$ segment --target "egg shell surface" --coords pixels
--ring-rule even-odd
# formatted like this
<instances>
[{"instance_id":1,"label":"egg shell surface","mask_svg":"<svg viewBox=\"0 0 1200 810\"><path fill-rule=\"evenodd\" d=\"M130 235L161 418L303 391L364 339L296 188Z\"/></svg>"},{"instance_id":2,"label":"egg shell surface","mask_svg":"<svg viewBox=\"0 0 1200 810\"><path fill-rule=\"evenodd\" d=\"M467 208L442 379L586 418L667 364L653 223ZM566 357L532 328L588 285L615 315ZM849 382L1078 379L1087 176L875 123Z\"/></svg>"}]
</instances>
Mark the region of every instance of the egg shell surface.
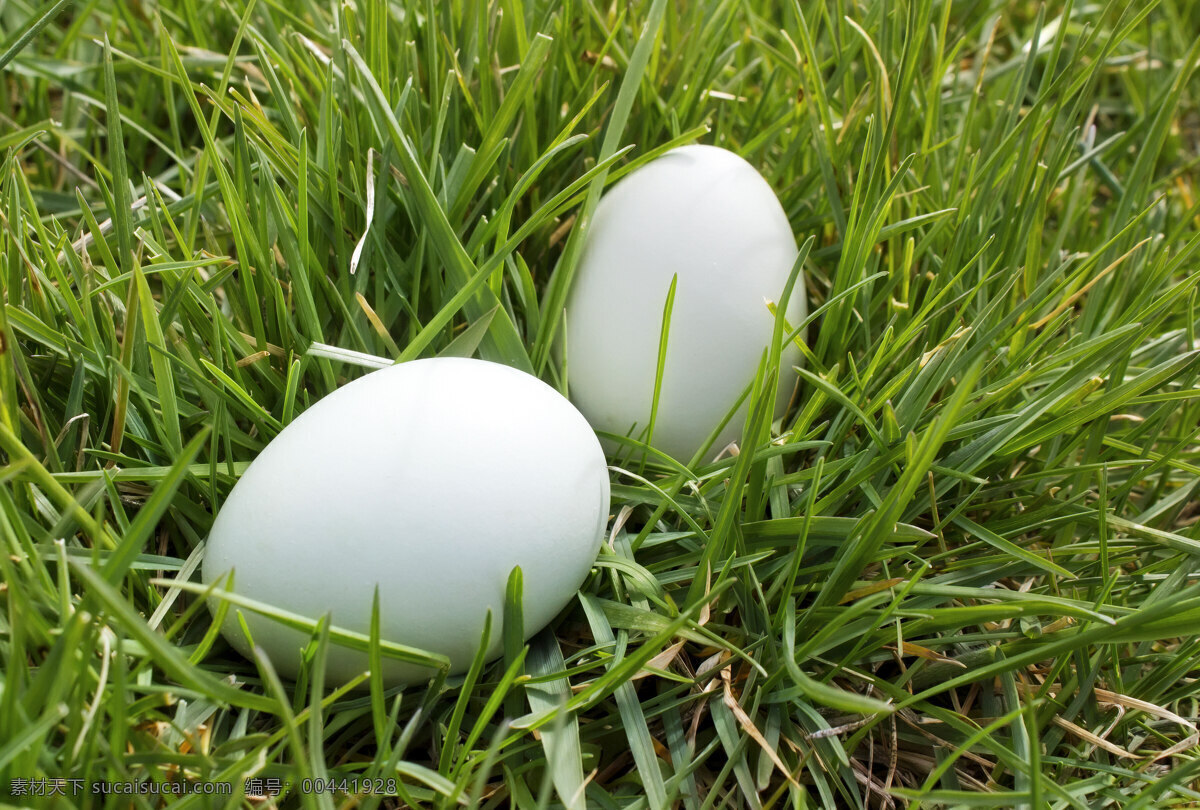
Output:
<instances>
[{"instance_id":1,"label":"egg shell surface","mask_svg":"<svg viewBox=\"0 0 1200 810\"><path fill-rule=\"evenodd\" d=\"M511 569L522 567L525 637L544 627L572 599L595 559L608 517L609 481L602 448L585 419L561 394L533 376L503 365L473 359L437 358L413 361L369 373L331 393L296 418L251 463L222 506L210 533L202 573L206 584L234 569L234 592L315 620L330 611L333 625L368 635L375 585L379 586L381 639L449 656L452 673L467 669L479 646L488 608L493 615L488 658L499 655L505 588ZM278 672L294 678L308 635L249 610L242 610L256 644L265 650ZM367 653L330 644L326 673L331 682L344 682L368 668ZM432 676L431 668L384 658L384 680L393 685ZM231 606L221 631L235 649L250 658L251 651Z\"/></svg>"},{"instance_id":2,"label":"egg shell surface","mask_svg":"<svg viewBox=\"0 0 1200 810\"><path fill-rule=\"evenodd\" d=\"M570 397L597 430L623 435L643 436L651 414L664 309L673 276L677 278L652 445L685 463L695 454L754 378L763 352L771 342L775 321L765 301L780 302L798 252L790 223L770 185L748 162L732 152L715 146L694 145L676 148L632 172L605 194L596 210L566 305L565 355ZM780 417L794 386L800 350L791 343L783 350L775 414ZM745 402L712 444L713 454L741 435L746 409ZM803 282L796 283L785 311L788 322L795 327L806 317Z\"/></svg>"}]
</instances>

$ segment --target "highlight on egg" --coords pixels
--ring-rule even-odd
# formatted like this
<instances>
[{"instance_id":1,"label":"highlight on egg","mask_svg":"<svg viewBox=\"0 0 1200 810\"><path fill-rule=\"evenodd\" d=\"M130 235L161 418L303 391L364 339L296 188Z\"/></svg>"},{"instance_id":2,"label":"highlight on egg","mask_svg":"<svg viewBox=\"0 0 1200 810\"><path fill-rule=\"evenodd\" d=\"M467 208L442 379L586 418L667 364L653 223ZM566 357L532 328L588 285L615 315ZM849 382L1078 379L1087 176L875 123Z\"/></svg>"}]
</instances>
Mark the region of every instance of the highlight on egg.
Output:
<instances>
[{"instance_id":1,"label":"highlight on egg","mask_svg":"<svg viewBox=\"0 0 1200 810\"><path fill-rule=\"evenodd\" d=\"M368 635L375 589L379 589L381 639L449 657L451 674L467 668L479 647L488 610L493 618L487 657L499 655L506 583L514 566L523 573L523 620L526 639L547 624L567 605L585 579L598 552L609 510L609 481L603 450L585 419L561 394L531 375L500 364L463 358L436 358L408 362L370 373L328 395L294 420L251 463L222 506L209 536L203 567L203 581L225 583L226 573L235 570L233 592L314 620L329 612L334 626ZM283 675L296 676L309 635L249 610L241 610L253 638ZM368 668L367 653L331 643L325 672L331 681L345 682ZM388 684L411 682L434 674L429 667L385 659L382 672ZM221 630L233 647L249 657L252 651L231 604Z\"/></svg>"},{"instance_id":2,"label":"highlight on egg","mask_svg":"<svg viewBox=\"0 0 1200 810\"><path fill-rule=\"evenodd\" d=\"M629 174L604 195L592 220L566 306L564 358L570 398L598 431L644 439L654 411L652 446L685 463L698 451L754 378L763 352L771 343L775 320L766 301L780 302L799 251L789 221L770 184L743 158L718 146L694 145L674 149ZM775 415L780 416L795 385L800 350L790 343L782 352ZM674 278L676 282L657 409L653 408L664 308ZM739 437L747 411L745 402L712 443L711 455ZM803 283L796 283L784 312L789 323L797 326L807 314Z\"/></svg>"}]
</instances>

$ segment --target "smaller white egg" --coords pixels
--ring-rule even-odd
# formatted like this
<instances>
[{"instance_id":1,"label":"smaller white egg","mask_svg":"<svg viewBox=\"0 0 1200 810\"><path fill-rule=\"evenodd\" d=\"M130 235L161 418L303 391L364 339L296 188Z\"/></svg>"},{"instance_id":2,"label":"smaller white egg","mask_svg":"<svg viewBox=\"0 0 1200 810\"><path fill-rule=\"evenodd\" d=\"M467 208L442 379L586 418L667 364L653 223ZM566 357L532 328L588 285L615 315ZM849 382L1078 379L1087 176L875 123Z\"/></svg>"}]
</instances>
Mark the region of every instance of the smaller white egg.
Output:
<instances>
[{"instance_id":1,"label":"smaller white egg","mask_svg":"<svg viewBox=\"0 0 1200 810\"><path fill-rule=\"evenodd\" d=\"M370 373L332 393L295 419L258 455L231 492L212 526L202 572L206 584L235 569L235 592L314 620L329 612L334 625L368 635L375 587L379 587L381 638L450 657L452 673L466 669L478 649L488 609L494 618L488 657L499 655L505 590L511 569L522 567L525 637L544 627L574 596L596 558L609 511L609 483L603 451L585 419L563 396L536 378L507 366L471 359L440 358L414 361ZM308 636L246 609L243 613L254 639L282 674L295 677ZM369 667L365 652L330 645L326 672L332 681L344 682ZM384 659L384 679L400 684L432 675L430 668ZM231 645L248 657L251 651L231 606L222 630Z\"/></svg>"},{"instance_id":2,"label":"smaller white egg","mask_svg":"<svg viewBox=\"0 0 1200 810\"><path fill-rule=\"evenodd\" d=\"M769 183L744 158L719 147L695 145L674 149L634 171L605 193L594 215L566 307L565 357L570 397L598 431L640 437L651 421L664 308L673 278L677 278L652 445L685 463L695 454L753 380L762 355L771 342L775 321L765 302L780 301L798 253L790 222ZM793 367L801 362L800 350L792 344L783 349L775 413L781 415L797 379ZM747 410L744 403L713 443L713 454L740 436ZM798 325L806 315L804 284L796 284L785 311L789 324Z\"/></svg>"}]
</instances>

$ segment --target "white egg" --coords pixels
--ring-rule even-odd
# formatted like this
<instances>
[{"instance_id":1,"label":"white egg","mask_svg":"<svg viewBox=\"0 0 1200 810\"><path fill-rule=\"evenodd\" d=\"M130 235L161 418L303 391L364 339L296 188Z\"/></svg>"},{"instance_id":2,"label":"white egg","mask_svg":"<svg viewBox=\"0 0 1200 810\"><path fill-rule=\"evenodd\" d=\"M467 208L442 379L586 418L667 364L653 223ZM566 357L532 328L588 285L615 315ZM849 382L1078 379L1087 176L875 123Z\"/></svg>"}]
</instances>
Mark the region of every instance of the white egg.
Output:
<instances>
[{"instance_id":1,"label":"white egg","mask_svg":"<svg viewBox=\"0 0 1200 810\"><path fill-rule=\"evenodd\" d=\"M513 368L480 360L441 358L409 362L368 374L333 392L292 421L253 461L227 498L212 527L202 570L208 583L234 569L234 592L314 620L330 611L334 625L368 635L375 586L379 584L382 639L449 656L452 673L466 669L477 651L489 608L493 617L489 658L499 655L505 590L511 569L520 565L523 576L523 615L526 638L546 625L572 599L596 558L609 511L609 483L603 452L589 424L563 396L538 379ZM308 636L252 611L242 610L254 640L281 673L295 677ZM326 672L332 681L343 682L368 668L367 653L331 644ZM406 682L433 675L431 668L384 659L384 675L389 684ZM251 651L231 606L222 632L235 648L248 657Z\"/></svg>"},{"instance_id":2,"label":"white egg","mask_svg":"<svg viewBox=\"0 0 1200 810\"><path fill-rule=\"evenodd\" d=\"M763 351L771 342L775 322L764 299L779 302L798 253L787 216L769 184L748 162L728 150L695 144L675 149L631 173L605 194L594 215L566 307L565 355L570 397L597 430L643 438L650 421L664 308L673 276L677 278L660 394L651 445L684 462L689 460L753 380ZM783 352L777 400L777 417L793 389L800 352L793 344ZM713 454L741 435L746 409L745 403L712 445ZM793 327L806 317L803 283L796 283L785 315Z\"/></svg>"}]
</instances>

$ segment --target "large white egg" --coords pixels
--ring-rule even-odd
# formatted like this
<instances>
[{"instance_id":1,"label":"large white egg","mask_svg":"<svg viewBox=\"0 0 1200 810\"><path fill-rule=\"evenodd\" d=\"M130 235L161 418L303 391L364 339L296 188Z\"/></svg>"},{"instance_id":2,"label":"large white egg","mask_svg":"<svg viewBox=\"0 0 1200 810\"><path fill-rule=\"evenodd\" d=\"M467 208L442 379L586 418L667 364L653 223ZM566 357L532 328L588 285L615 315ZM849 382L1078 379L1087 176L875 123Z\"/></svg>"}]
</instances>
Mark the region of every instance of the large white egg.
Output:
<instances>
[{"instance_id":1,"label":"large white egg","mask_svg":"<svg viewBox=\"0 0 1200 810\"><path fill-rule=\"evenodd\" d=\"M382 639L449 656L453 673L467 669L478 648L488 608L493 618L489 658L499 654L506 582L515 565L523 569L523 626L528 637L548 623L573 597L596 558L609 511L609 483L603 451L587 421L564 397L537 378L506 366L472 359L440 358L409 362L367 374L325 397L286 427L253 461L227 498L212 527L202 570L205 583L234 570L235 592L314 620L331 611L332 624L368 635L375 585L379 584ZM244 609L253 638L283 675L295 676L308 635ZM367 653L330 645L326 675L341 683L368 668ZM386 681L400 683L432 675L431 668L383 659ZM244 656L251 652L231 607L222 632Z\"/></svg>"},{"instance_id":2,"label":"large white egg","mask_svg":"<svg viewBox=\"0 0 1200 810\"><path fill-rule=\"evenodd\" d=\"M651 415L664 307L673 276L677 279L652 445L682 461L688 461L753 380L763 351L770 344L775 323L764 299L780 301L798 252L788 218L769 184L748 162L728 150L696 144L675 149L631 173L605 194L594 215L566 307L565 358L570 397L597 430L643 438ZM777 417L793 389L800 352L791 344L783 353L777 401ZM746 411L745 403L713 444L713 454L740 436ZM806 317L803 283L795 285L786 314L793 327Z\"/></svg>"}]
</instances>

